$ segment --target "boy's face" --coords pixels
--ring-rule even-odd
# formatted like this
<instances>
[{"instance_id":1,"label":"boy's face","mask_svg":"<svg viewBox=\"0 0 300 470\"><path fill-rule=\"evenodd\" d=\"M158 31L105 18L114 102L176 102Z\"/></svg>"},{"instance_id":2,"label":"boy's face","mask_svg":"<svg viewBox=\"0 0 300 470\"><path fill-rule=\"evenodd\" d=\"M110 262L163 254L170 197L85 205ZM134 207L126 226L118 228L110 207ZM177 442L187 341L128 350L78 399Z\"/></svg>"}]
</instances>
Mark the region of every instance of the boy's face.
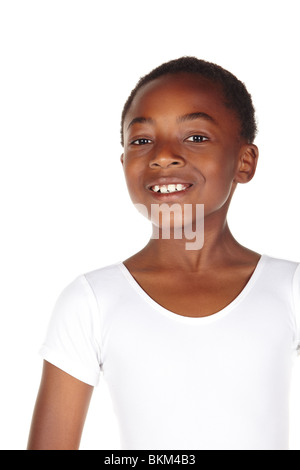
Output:
<instances>
[{"instance_id":1,"label":"boy's face","mask_svg":"<svg viewBox=\"0 0 300 470\"><path fill-rule=\"evenodd\" d=\"M139 89L127 113L124 124L124 152L121 159L130 196L134 204L144 204L150 212L151 204L165 203L194 204L204 204L205 216L229 207L231 197L238 182L243 183L249 181L254 175L257 159L256 146L248 144L240 135L240 122L233 112L224 105L224 97L219 86L200 76L186 73L167 75L154 80ZM168 194L155 193L149 188L156 183L163 184L163 176L169 179L165 182L188 183L192 185L187 190Z\"/></svg>"}]
</instances>

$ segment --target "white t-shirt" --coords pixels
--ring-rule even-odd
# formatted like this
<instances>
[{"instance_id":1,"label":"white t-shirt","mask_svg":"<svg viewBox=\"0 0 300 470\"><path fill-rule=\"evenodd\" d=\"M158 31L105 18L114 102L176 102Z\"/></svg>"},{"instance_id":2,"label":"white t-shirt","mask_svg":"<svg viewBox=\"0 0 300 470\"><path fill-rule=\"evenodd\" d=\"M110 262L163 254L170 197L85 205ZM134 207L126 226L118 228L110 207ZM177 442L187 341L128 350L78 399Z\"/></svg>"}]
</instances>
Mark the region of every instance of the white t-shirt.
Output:
<instances>
[{"instance_id":1,"label":"white t-shirt","mask_svg":"<svg viewBox=\"0 0 300 470\"><path fill-rule=\"evenodd\" d=\"M40 352L43 358L76 378L93 386L97 385L101 374L107 382L119 424L122 449L211 450L283 450L289 447L289 394L292 366L300 341L300 263L284 260L262 255L252 276L240 294L222 310L210 316L194 318L181 316L162 307L143 290L121 261L78 276L64 289L56 302L44 344Z\"/></svg>"}]
</instances>

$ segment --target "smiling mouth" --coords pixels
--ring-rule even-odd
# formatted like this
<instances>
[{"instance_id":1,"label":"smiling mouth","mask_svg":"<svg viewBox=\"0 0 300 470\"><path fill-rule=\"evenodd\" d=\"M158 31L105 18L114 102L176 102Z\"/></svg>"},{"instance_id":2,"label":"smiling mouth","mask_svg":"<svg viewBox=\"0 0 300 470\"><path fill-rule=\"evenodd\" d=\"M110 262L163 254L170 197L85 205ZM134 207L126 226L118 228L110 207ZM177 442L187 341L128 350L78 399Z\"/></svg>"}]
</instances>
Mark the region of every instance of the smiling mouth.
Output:
<instances>
[{"instance_id":1,"label":"smiling mouth","mask_svg":"<svg viewBox=\"0 0 300 470\"><path fill-rule=\"evenodd\" d=\"M154 185L149 188L152 192L153 192L157 194L175 194L179 192L183 192L190 188L193 184L179 183L172 183L174 184Z\"/></svg>"}]
</instances>

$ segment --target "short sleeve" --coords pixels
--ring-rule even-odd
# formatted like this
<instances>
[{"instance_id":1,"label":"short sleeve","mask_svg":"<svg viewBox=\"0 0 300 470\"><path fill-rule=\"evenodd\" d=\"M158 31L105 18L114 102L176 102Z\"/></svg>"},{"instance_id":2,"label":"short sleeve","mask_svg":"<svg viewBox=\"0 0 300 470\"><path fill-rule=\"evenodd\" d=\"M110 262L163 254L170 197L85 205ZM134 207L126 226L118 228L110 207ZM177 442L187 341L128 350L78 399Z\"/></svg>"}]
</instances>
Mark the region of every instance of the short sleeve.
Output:
<instances>
[{"instance_id":1,"label":"short sleeve","mask_svg":"<svg viewBox=\"0 0 300 470\"><path fill-rule=\"evenodd\" d=\"M293 281L293 293L294 305L295 315L296 330L297 350L299 355L300 353L300 263L299 263L294 274Z\"/></svg>"},{"instance_id":2,"label":"short sleeve","mask_svg":"<svg viewBox=\"0 0 300 470\"><path fill-rule=\"evenodd\" d=\"M98 384L100 376L100 365L101 361L100 356L100 322L97 302L92 289L85 276L80 275L62 290L54 306L48 327L45 340L39 352L44 359L74 377L90 385L95 386Z\"/></svg>"}]
</instances>

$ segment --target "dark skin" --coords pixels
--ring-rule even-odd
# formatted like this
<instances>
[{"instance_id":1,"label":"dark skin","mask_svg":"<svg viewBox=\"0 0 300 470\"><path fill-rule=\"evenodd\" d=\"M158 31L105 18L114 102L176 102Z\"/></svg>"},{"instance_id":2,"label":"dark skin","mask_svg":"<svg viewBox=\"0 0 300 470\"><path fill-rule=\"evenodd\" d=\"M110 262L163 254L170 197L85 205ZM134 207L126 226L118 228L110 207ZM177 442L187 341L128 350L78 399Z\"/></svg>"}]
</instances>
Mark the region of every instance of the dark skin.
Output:
<instances>
[{"instance_id":1,"label":"dark skin","mask_svg":"<svg viewBox=\"0 0 300 470\"><path fill-rule=\"evenodd\" d=\"M175 201L181 204L204 204L204 246L199 250L188 251L185 247L186 241L184 236L180 239L169 239L151 239L141 251L124 261L125 266L148 295L165 308L177 314L196 317L214 314L230 303L243 289L249 280L260 258L260 254L250 250L237 242L231 233L226 220L231 199L238 183L243 184L249 182L254 176L258 158L258 148L240 137L240 122L233 112L225 106L221 88L197 75L182 73L174 76L168 75L159 78L140 88L126 116L124 124L124 152L121 159L130 196L133 202L144 204L150 213L151 204L158 203L146 184L161 176L175 176L193 183L192 189ZM201 118L179 122L177 117L200 112L208 115L213 119ZM151 121L129 123L137 117L151 118Z\"/></svg>"},{"instance_id":2,"label":"dark skin","mask_svg":"<svg viewBox=\"0 0 300 470\"><path fill-rule=\"evenodd\" d=\"M33 415L28 443L27 450L78 450L85 420L93 390L93 387L73 377L46 361L44 361L42 377Z\"/></svg>"},{"instance_id":3,"label":"dark skin","mask_svg":"<svg viewBox=\"0 0 300 470\"><path fill-rule=\"evenodd\" d=\"M123 262L140 285L156 302L176 314L194 317L212 315L226 306L240 293L249 280L261 255L239 244L232 235L227 224L227 214L231 199L238 183L246 183L254 177L258 156L258 148L240 137L240 122L224 104L224 98L219 87L196 75L180 74L175 76L167 76L154 80L139 90L126 116L124 127L124 152L121 159L130 196L133 202L143 204L150 210L151 204L157 204L157 200L147 187L149 182L160 176L177 176L194 184L185 194L175 198L182 208L184 204L204 204L204 246L199 250L186 250L186 238L174 239L172 229L177 222L171 217L171 237L167 239L151 239L141 251ZM32 421L27 450L78 449L83 428L92 393L93 387L74 378L44 360L43 374ZM199 118L178 123L177 117L198 112L207 114L211 119ZM138 117L152 118L151 122L136 122L128 127L132 120ZM191 227L196 228L195 212L192 212ZM161 236L161 227L158 222L157 228Z\"/></svg>"}]
</instances>

